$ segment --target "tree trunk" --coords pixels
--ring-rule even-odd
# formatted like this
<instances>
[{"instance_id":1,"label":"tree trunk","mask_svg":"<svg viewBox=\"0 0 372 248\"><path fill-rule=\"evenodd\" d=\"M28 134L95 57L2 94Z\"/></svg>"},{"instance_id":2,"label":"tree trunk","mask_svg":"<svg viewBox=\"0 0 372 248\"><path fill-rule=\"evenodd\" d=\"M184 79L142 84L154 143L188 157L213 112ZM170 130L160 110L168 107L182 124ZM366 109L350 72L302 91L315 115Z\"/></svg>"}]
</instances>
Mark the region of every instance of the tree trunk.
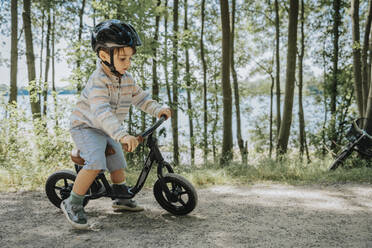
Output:
<instances>
[{"instance_id":1,"label":"tree trunk","mask_svg":"<svg viewBox=\"0 0 372 248\"><path fill-rule=\"evenodd\" d=\"M152 81L153 79L152 88L152 98L157 101L159 101L159 87L157 71L157 62L158 58L157 57L157 49L159 37L159 31L160 15L156 15L155 20L155 29L154 40L152 66ZM157 6L158 8L161 4L161 0L158 0L157 2ZM157 118L153 118L152 122L155 123L156 119Z\"/></svg>"},{"instance_id":2,"label":"tree trunk","mask_svg":"<svg viewBox=\"0 0 372 248\"><path fill-rule=\"evenodd\" d=\"M31 20L31 0L24 0L23 5L23 12L22 14L24 26L25 39L26 47L26 58L27 62L28 74L30 101L32 114L34 119L40 117L40 102L37 95L36 85L35 81L36 77L35 68L35 59L34 55L32 35Z\"/></svg>"},{"instance_id":3,"label":"tree trunk","mask_svg":"<svg viewBox=\"0 0 372 248\"><path fill-rule=\"evenodd\" d=\"M55 11L53 6L53 12L52 31L52 38L51 42L52 48L52 87L54 104L55 122L55 127L58 127L58 114L57 93L55 85Z\"/></svg>"},{"instance_id":4,"label":"tree trunk","mask_svg":"<svg viewBox=\"0 0 372 248\"><path fill-rule=\"evenodd\" d=\"M43 73L43 59L44 41L44 35L45 17L45 8L43 4L42 6L42 15L41 34L41 39L40 50L39 69L39 77L38 86L38 90L41 90L42 88L43 81L42 77ZM41 98L41 94L38 93L39 100L41 105L41 112L42 110L42 106L41 102L42 102Z\"/></svg>"},{"instance_id":5,"label":"tree trunk","mask_svg":"<svg viewBox=\"0 0 372 248\"><path fill-rule=\"evenodd\" d=\"M165 38L164 45L164 57L163 64L165 79L167 93L168 99L168 103L171 108L172 106L172 96L170 88L169 80L168 67L168 34L167 30L168 22L168 18L167 13L164 18L164 34ZM166 0L165 3L165 8L169 7L168 6L168 1Z\"/></svg>"},{"instance_id":6,"label":"tree trunk","mask_svg":"<svg viewBox=\"0 0 372 248\"><path fill-rule=\"evenodd\" d=\"M17 9L18 7L17 0L11 0L11 58L10 79L10 90L9 103L16 102L17 102L17 75L18 55L18 41L17 37L18 33L18 18Z\"/></svg>"},{"instance_id":7,"label":"tree trunk","mask_svg":"<svg viewBox=\"0 0 372 248\"><path fill-rule=\"evenodd\" d=\"M304 20L305 22L304 15L304 0L301 0L301 19L300 17L301 23L301 47L299 55L299 67L298 76L299 80L298 84L299 92L298 90L299 104L299 130L300 152L300 158L302 162L304 152L306 148L306 150L307 158L309 162L309 157L306 142L305 122L304 118L303 101L303 68L304 48L305 44L304 43Z\"/></svg>"},{"instance_id":8,"label":"tree trunk","mask_svg":"<svg viewBox=\"0 0 372 248\"><path fill-rule=\"evenodd\" d=\"M193 116L193 109L191 95L191 83L190 70L189 51L187 45L185 49L186 63L186 70L187 100L188 111L189 123L190 145L190 153L191 165L195 165L195 146L194 137ZM187 0L185 0L184 5L184 29L186 33L188 30L188 7Z\"/></svg>"},{"instance_id":9,"label":"tree trunk","mask_svg":"<svg viewBox=\"0 0 372 248\"><path fill-rule=\"evenodd\" d=\"M202 0L201 7L201 25L200 42L201 58L202 62L203 74L203 113L204 119L203 128L204 126L203 135L203 152L204 164L208 163L207 162L208 150L208 143L207 136L208 128L208 123L207 100L207 68L204 51L204 43L203 38L204 34L205 14L205 0Z\"/></svg>"},{"instance_id":10,"label":"tree trunk","mask_svg":"<svg viewBox=\"0 0 372 248\"><path fill-rule=\"evenodd\" d=\"M275 42L276 49L275 47L276 53L275 51L276 59L276 100L277 118L276 122L277 126L277 137L279 136L279 132L281 123L281 106L280 102L281 98L280 85L280 32L279 11L278 0L275 0L275 36L276 44Z\"/></svg>"},{"instance_id":11,"label":"tree trunk","mask_svg":"<svg viewBox=\"0 0 372 248\"><path fill-rule=\"evenodd\" d=\"M363 101L364 99L363 106L368 106L367 105L367 102L369 86L369 80L368 73L369 69L368 62L368 56L369 42L372 17L372 1L370 0L369 1L368 15L364 35L364 36L362 52L362 76L363 96ZM364 116L368 115L364 112ZM366 111L366 107L364 109L364 111Z\"/></svg>"},{"instance_id":12,"label":"tree trunk","mask_svg":"<svg viewBox=\"0 0 372 248\"><path fill-rule=\"evenodd\" d=\"M78 40L78 47L76 52L77 56L76 67L77 67L77 71L80 72L81 61L81 57L80 50L82 36L83 26L83 19L85 4L86 0L82 0L82 5L80 10L79 11L79 21ZM77 90L80 95L81 90L82 92L83 87L82 82L82 78L81 73L78 73L77 78Z\"/></svg>"},{"instance_id":13,"label":"tree trunk","mask_svg":"<svg viewBox=\"0 0 372 248\"><path fill-rule=\"evenodd\" d=\"M216 149L217 144L216 140L215 135L217 131L217 126L219 118L219 112L218 97L217 92L218 94L218 86L217 81L215 76L214 84L215 88L214 96L215 104L215 116L213 120L212 137L212 146L214 163L217 163L217 147Z\"/></svg>"},{"instance_id":14,"label":"tree trunk","mask_svg":"<svg viewBox=\"0 0 372 248\"><path fill-rule=\"evenodd\" d=\"M178 0L174 0L173 11L173 41L172 39L173 46L172 53L173 51L172 62L173 60L172 80L173 102L172 106L173 114L172 119L171 117L172 122L173 138L173 146L174 162L177 166L179 163L179 156L178 133L178 72L178 17L178 6L179 2Z\"/></svg>"},{"instance_id":15,"label":"tree trunk","mask_svg":"<svg viewBox=\"0 0 372 248\"><path fill-rule=\"evenodd\" d=\"M354 84L354 88L355 88L357 104L360 117L363 117L365 108L362 104L367 101L362 99L366 99L368 94L366 86L365 92L365 96L363 96L362 74L361 73L361 64L360 43L359 20L359 0L351 0L352 26L353 49L353 64Z\"/></svg>"},{"instance_id":16,"label":"tree trunk","mask_svg":"<svg viewBox=\"0 0 372 248\"><path fill-rule=\"evenodd\" d=\"M273 132L272 128L273 124L273 91L275 83L275 78L271 76L272 82L270 89L270 116L269 133L269 155L270 159L272 157L273 143Z\"/></svg>"},{"instance_id":17,"label":"tree trunk","mask_svg":"<svg viewBox=\"0 0 372 248\"><path fill-rule=\"evenodd\" d=\"M324 119L322 127L322 139L323 147L322 152L323 158L326 154L327 148L325 144L326 144L326 133L327 117L328 109L327 96L324 92L323 94L324 114ZM326 47L326 41L324 41L323 46L322 56L323 66L323 88L326 89L327 87L327 79L326 74L327 76L327 72L326 65L327 67L326 56L326 50L325 45Z\"/></svg>"},{"instance_id":18,"label":"tree trunk","mask_svg":"<svg viewBox=\"0 0 372 248\"><path fill-rule=\"evenodd\" d=\"M221 17L222 29L222 80L223 102L223 141L221 158L220 163L223 166L228 165L233 158L232 147L233 146L232 141L232 96L230 80L230 58L231 60L230 51L230 30L229 9L228 0L220 0Z\"/></svg>"},{"instance_id":19,"label":"tree trunk","mask_svg":"<svg viewBox=\"0 0 372 248\"><path fill-rule=\"evenodd\" d=\"M50 7L50 3L47 3L47 8L48 13L47 26L46 45L46 49L45 68L44 84L43 91L43 115L46 116L47 112L47 104L48 90L49 86L48 83L48 79L50 60L50 42L51 22L51 18Z\"/></svg>"},{"instance_id":20,"label":"tree trunk","mask_svg":"<svg viewBox=\"0 0 372 248\"><path fill-rule=\"evenodd\" d=\"M235 71L234 54L234 43L235 21L235 16L236 0L232 0L232 15L231 22L232 20L231 28L232 26L231 35L230 45L231 59L231 70L233 79L234 95L235 101L237 132L237 140L243 164L247 164L247 147L244 146L244 140L242 139L241 128L240 106L240 102L239 89L236 70Z\"/></svg>"},{"instance_id":21,"label":"tree trunk","mask_svg":"<svg viewBox=\"0 0 372 248\"><path fill-rule=\"evenodd\" d=\"M299 4L298 0L290 0L289 18L288 37L287 65L286 72L286 83L284 104L283 111L283 118L281 124L278 141L278 154L286 154L287 150L288 141L290 133L290 128L292 120L293 101L294 93L295 79L296 65L297 33L298 11Z\"/></svg>"}]
</instances>

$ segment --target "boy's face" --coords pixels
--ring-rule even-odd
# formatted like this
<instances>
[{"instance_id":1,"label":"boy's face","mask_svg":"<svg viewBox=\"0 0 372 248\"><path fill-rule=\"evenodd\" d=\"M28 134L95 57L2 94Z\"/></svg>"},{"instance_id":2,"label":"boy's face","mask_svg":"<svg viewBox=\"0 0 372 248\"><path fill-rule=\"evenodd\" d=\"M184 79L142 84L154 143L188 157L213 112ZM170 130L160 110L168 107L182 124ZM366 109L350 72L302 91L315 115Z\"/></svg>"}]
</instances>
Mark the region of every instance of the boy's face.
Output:
<instances>
[{"instance_id":1,"label":"boy's face","mask_svg":"<svg viewBox=\"0 0 372 248\"><path fill-rule=\"evenodd\" d=\"M114 64L116 69L120 74L124 74L129 68L131 64L131 59L134 53L134 52L133 48L129 47L122 47L124 48L115 49L114 54ZM100 55L101 59L110 63L110 58L109 54L101 50Z\"/></svg>"}]
</instances>

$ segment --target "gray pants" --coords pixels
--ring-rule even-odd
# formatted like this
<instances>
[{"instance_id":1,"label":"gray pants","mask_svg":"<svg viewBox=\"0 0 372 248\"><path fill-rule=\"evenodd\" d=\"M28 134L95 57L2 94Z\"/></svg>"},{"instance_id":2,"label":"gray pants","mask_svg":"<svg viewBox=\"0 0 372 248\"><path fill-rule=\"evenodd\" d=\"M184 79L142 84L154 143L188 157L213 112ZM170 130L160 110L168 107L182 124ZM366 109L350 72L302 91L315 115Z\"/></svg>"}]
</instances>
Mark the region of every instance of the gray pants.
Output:
<instances>
[{"instance_id":1,"label":"gray pants","mask_svg":"<svg viewBox=\"0 0 372 248\"><path fill-rule=\"evenodd\" d=\"M83 169L90 170L107 170L110 172L125 168L127 166L123 152L121 144L117 142L110 137L99 129L91 128L74 128L69 131L76 146L80 151L80 156L85 160L85 164ZM106 157L105 152L107 144L109 144L115 149L115 154Z\"/></svg>"}]
</instances>

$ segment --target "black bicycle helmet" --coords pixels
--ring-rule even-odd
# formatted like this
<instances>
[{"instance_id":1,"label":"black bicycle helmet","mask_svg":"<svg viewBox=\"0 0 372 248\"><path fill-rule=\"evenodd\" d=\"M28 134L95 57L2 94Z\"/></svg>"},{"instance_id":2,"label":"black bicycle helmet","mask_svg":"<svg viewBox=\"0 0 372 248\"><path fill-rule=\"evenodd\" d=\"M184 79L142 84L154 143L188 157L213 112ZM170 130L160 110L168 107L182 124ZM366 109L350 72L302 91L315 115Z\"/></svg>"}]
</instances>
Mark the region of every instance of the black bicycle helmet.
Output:
<instances>
[{"instance_id":1,"label":"black bicycle helmet","mask_svg":"<svg viewBox=\"0 0 372 248\"><path fill-rule=\"evenodd\" d=\"M102 22L96 25L92 33L91 37L91 41L92 49L98 54L100 49L104 48L109 50L110 56L110 63L103 61L102 62L107 65L114 74L121 75L120 73L116 71L113 60L113 54L115 48L124 47L131 47L134 49L138 46L142 45L140 38L135 30L132 25L123 22L115 19L111 19Z\"/></svg>"}]
</instances>

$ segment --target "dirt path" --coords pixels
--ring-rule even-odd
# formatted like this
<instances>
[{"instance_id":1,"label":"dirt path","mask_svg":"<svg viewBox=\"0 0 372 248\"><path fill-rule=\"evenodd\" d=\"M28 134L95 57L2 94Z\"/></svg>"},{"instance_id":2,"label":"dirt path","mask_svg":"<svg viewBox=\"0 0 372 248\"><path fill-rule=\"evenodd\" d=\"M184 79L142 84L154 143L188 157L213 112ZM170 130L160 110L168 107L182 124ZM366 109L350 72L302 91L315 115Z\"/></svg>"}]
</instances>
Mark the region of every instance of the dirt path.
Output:
<instances>
[{"instance_id":1,"label":"dirt path","mask_svg":"<svg viewBox=\"0 0 372 248\"><path fill-rule=\"evenodd\" d=\"M352 184L329 186L292 186L272 184L258 184L250 186L239 187L229 186L217 186L198 190L199 203L196 209L189 216L175 217L162 210L155 200L150 189L144 189L136 199L145 206L146 210L139 213L113 213L109 198L91 201L86 208L91 226L91 230L81 231L72 229L60 211L49 203L44 192L7 193L0 195L0 247L111 247L266 247L372 247L372 185L356 185Z\"/></svg>"}]
</instances>

